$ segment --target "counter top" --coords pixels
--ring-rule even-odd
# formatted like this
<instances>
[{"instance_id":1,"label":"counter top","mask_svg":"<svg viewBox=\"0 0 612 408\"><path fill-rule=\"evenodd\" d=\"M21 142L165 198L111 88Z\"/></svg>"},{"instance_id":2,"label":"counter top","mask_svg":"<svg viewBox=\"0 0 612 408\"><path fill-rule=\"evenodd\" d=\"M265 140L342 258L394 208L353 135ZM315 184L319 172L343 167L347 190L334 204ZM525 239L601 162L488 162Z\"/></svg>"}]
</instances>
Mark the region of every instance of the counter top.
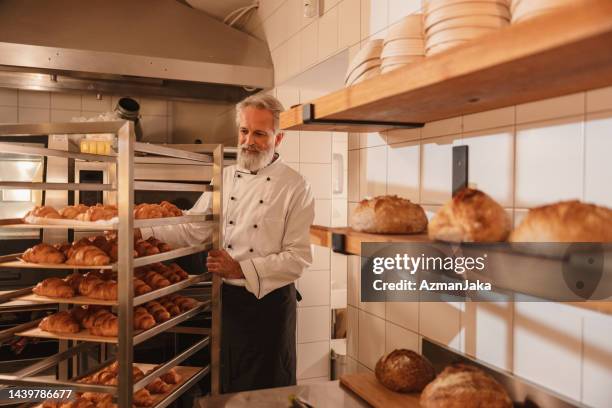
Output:
<instances>
[{"instance_id":1,"label":"counter top","mask_svg":"<svg viewBox=\"0 0 612 408\"><path fill-rule=\"evenodd\" d=\"M300 397L309 404L317 408L359 408L370 407L363 400L340 385L338 380L292 386L226 394L213 397L198 398L194 403L194 408L238 408L247 407L251 408L290 407L289 396L294 395Z\"/></svg>"}]
</instances>

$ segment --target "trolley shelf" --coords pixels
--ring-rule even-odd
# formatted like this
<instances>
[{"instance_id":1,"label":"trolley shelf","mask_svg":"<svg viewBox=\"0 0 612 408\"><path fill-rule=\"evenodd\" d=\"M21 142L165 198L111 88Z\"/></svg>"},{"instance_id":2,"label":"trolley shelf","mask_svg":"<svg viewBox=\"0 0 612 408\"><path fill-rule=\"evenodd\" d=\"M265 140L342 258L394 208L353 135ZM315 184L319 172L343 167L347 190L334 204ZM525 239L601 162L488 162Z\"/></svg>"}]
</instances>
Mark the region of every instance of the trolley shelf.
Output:
<instances>
[{"instance_id":1,"label":"trolley shelf","mask_svg":"<svg viewBox=\"0 0 612 408\"><path fill-rule=\"evenodd\" d=\"M77 296L70 298L56 298L38 295L33 292L13 298L11 300L25 302L51 304L55 303L60 304L91 305L114 306L118 306L118 300L102 300L94 299L84 296ZM137 306L145 303L171 294L179 291L205 279L207 274L201 275L191 275L188 279L175 283L163 288L157 289L142 295L133 297L133 305Z\"/></svg>"},{"instance_id":2,"label":"trolley shelf","mask_svg":"<svg viewBox=\"0 0 612 408\"><path fill-rule=\"evenodd\" d=\"M38 224L26 223L23 219L17 218L0 220L0 228L15 229L67 229L96 231L117 230L119 226L118 221L110 222L94 222L78 221L67 219L52 219L47 223L36 223ZM139 228L172 225L212 221L214 218L212 214L198 215L193 214L175 217L144 219L138 219L134 220L134 228Z\"/></svg>"},{"instance_id":3,"label":"trolley shelf","mask_svg":"<svg viewBox=\"0 0 612 408\"><path fill-rule=\"evenodd\" d=\"M73 270L110 269L114 271L118 271L118 263L97 266L95 265L70 265L65 263L59 264L32 263L23 261L19 259L22 253L18 253L2 256L0 256L0 268L14 268L37 269L66 269ZM212 248L212 243L204 243L198 245L180 248L157 254L135 258L133 262L133 267L138 267L173 259L201 252L206 251Z\"/></svg>"},{"instance_id":4,"label":"trolley shelf","mask_svg":"<svg viewBox=\"0 0 612 408\"><path fill-rule=\"evenodd\" d=\"M172 318L165 322L158 324L150 329L145 331L139 330L134 332L133 344L136 345L153 337L189 319L204 310L210 305L210 301L206 301L200 303L195 307L179 315ZM118 337L112 337L96 336L89 334L88 330L84 329L78 333L70 334L60 334L44 331L36 327L15 334L18 336L40 338L45 338L63 340L70 340L117 344L118 342Z\"/></svg>"}]
</instances>

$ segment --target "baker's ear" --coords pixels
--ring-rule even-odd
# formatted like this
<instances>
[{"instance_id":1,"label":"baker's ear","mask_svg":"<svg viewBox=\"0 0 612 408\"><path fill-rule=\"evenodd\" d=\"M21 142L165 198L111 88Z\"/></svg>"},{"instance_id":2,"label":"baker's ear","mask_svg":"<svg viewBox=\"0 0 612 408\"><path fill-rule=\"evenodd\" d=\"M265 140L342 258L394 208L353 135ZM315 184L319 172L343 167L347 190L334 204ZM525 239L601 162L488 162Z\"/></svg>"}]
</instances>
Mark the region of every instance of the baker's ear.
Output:
<instances>
[{"instance_id":1,"label":"baker's ear","mask_svg":"<svg viewBox=\"0 0 612 408\"><path fill-rule=\"evenodd\" d=\"M279 132L275 137L275 147L278 147L280 144L284 136L284 132Z\"/></svg>"}]
</instances>

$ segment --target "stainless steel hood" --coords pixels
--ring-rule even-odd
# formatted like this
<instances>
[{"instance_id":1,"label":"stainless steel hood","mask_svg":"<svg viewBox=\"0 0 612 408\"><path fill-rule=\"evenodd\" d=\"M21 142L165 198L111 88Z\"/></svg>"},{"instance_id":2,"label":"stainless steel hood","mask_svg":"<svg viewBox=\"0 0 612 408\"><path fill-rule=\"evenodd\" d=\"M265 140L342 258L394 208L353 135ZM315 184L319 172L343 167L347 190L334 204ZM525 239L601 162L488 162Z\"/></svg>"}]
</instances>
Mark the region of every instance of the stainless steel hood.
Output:
<instances>
[{"instance_id":1,"label":"stainless steel hood","mask_svg":"<svg viewBox=\"0 0 612 408\"><path fill-rule=\"evenodd\" d=\"M271 57L266 43L225 25L204 13L172 0L0 0L0 86L13 86L17 83L29 89L68 90L72 89L107 92L106 88L122 91L121 86L148 89L147 93L155 93L170 97L202 98L211 93L210 99L237 99L242 94L273 87L273 71Z\"/></svg>"}]
</instances>

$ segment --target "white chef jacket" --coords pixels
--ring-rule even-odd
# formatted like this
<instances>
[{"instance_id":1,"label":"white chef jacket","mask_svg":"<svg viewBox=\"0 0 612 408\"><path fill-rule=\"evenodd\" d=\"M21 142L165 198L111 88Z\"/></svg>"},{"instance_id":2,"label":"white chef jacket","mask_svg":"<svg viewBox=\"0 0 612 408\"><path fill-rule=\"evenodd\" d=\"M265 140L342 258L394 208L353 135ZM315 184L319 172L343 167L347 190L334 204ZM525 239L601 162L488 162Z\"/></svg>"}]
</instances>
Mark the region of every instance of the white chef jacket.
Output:
<instances>
[{"instance_id":1,"label":"white chef jacket","mask_svg":"<svg viewBox=\"0 0 612 408\"><path fill-rule=\"evenodd\" d=\"M301 175L283 162L277 155L275 160L266 167L253 174L247 170L234 165L225 168L223 175L223 246L232 257L239 262L246 279L224 279L225 283L242 286L259 298L298 279L312 261L310 245L309 229L314 219L314 200L310 186ZM143 239L153 236L176 247L198 244L209 239L212 232L212 226L201 223L192 223L142 229ZM191 210L186 211L187 214L204 214L212 212L212 193L205 192Z\"/></svg>"}]
</instances>

